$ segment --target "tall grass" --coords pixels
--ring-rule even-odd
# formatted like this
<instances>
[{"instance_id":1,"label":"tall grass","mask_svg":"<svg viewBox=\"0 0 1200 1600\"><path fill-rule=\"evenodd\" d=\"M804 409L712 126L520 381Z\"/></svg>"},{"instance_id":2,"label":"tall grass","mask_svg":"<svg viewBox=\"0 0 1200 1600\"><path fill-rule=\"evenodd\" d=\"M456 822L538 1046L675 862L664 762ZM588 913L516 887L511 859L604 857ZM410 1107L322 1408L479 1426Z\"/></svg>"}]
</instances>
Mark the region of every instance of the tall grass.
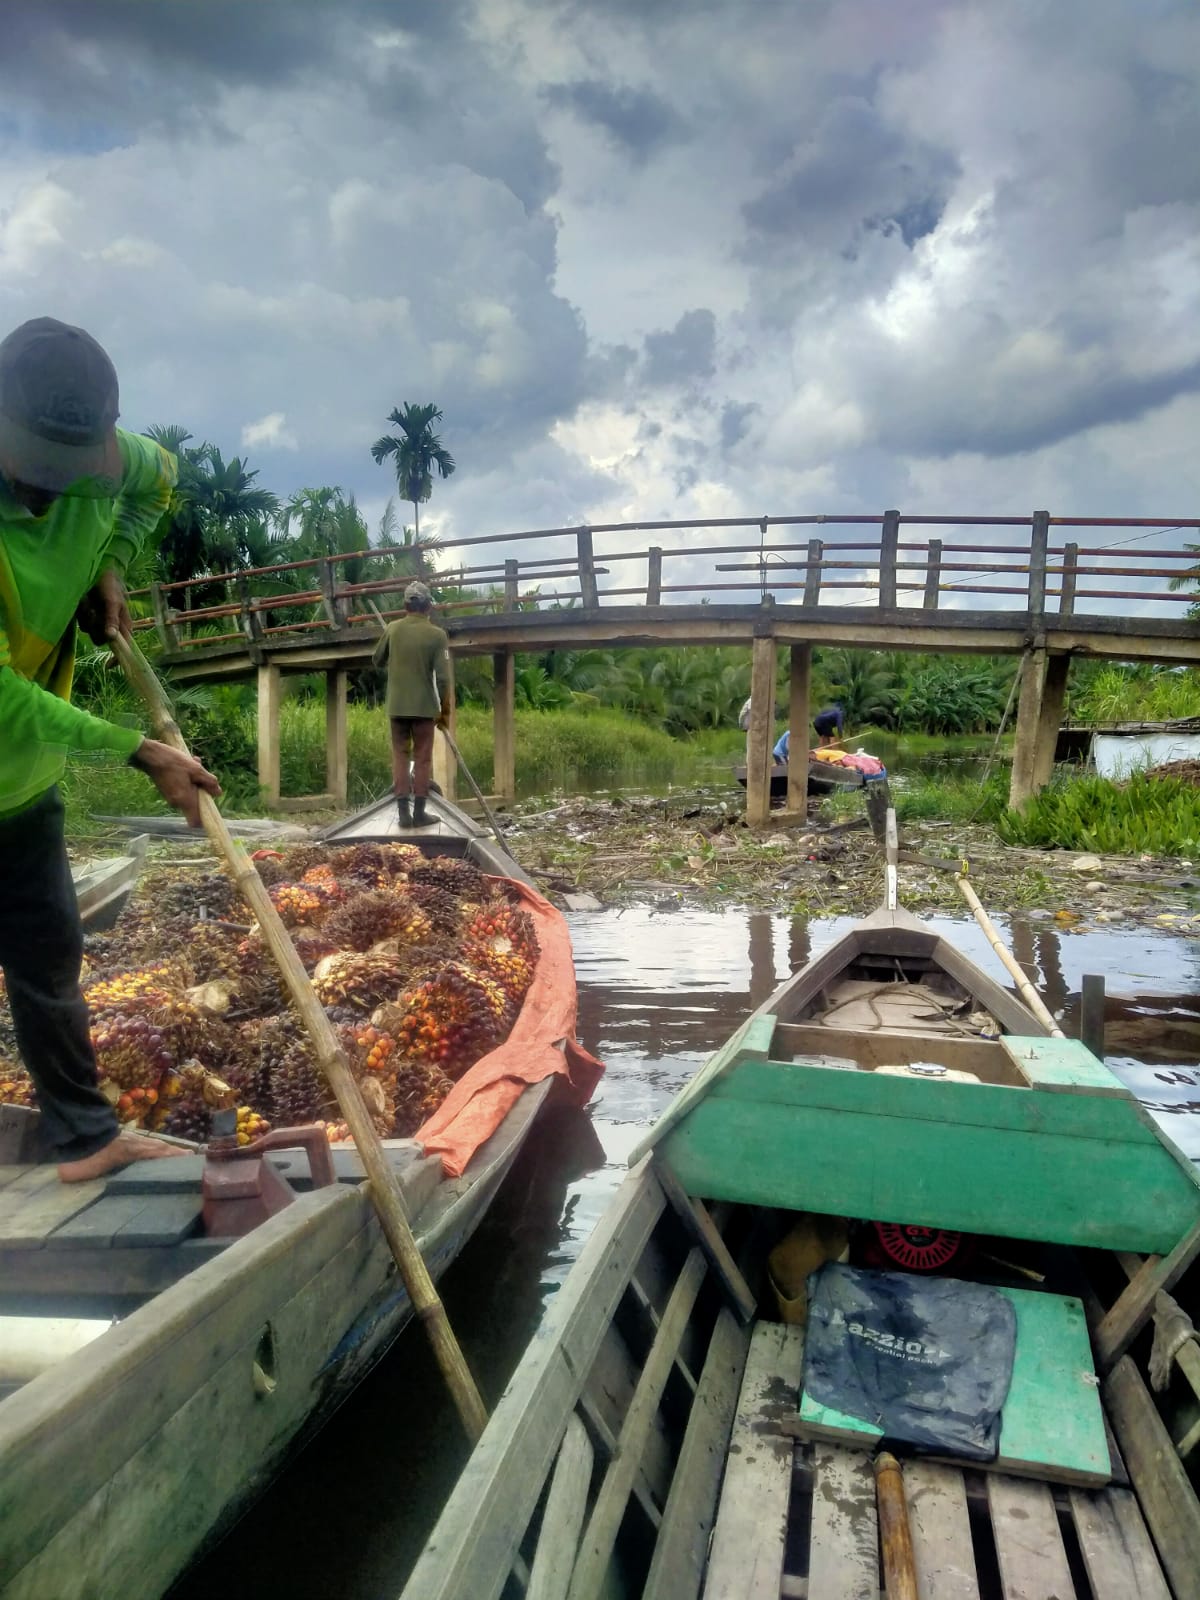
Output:
<instances>
[{"instance_id":1,"label":"tall grass","mask_svg":"<svg viewBox=\"0 0 1200 1600\"><path fill-rule=\"evenodd\" d=\"M1005 812L997 819L997 832L1006 843L1036 848L1082 849L1115 854L1149 854L1159 856L1192 856L1200 854L1200 790L1177 779L1157 779L1139 774L1120 784L1094 777L1063 781L1035 795L1020 812Z\"/></svg>"}]
</instances>

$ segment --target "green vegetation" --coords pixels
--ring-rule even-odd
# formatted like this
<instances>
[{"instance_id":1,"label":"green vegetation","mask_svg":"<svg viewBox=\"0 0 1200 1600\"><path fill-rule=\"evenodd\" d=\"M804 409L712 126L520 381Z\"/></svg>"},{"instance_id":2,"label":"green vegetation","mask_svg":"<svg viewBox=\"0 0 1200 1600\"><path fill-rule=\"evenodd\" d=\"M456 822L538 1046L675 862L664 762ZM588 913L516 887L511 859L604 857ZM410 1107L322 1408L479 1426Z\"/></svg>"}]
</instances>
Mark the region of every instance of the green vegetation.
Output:
<instances>
[{"instance_id":1,"label":"green vegetation","mask_svg":"<svg viewBox=\"0 0 1200 1600\"><path fill-rule=\"evenodd\" d=\"M402 497L412 503L414 512L414 534L419 540L419 504L429 500L432 492L434 469L444 481L456 471L456 464L433 429L433 424L442 420L442 411L432 403L422 404L406 403L390 412L389 419L399 430L397 434L381 436L370 449L377 465L390 458L393 462L398 489Z\"/></svg>"},{"instance_id":2,"label":"green vegetation","mask_svg":"<svg viewBox=\"0 0 1200 1600\"><path fill-rule=\"evenodd\" d=\"M1191 856L1200 854L1200 789L1175 779L1157 779L1138 775L1118 784L1097 778L1080 778L1056 783L1033 798L1020 812L1003 811L996 819L997 833L1005 843L1036 848L1058 848L1120 854L1149 854L1157 856Z\"/></svg>"},{"instance_id":3,"label":"green vegetation","mask_svg":"<svg viewBox=\"0 0 1200 1600\"><path fill-rule=\"evenodd\" d=\"M1155 721L1200 715L1200 673L1192 669L1172 669L1146 663L1132 664L1086 662L1072 665L1067 720L1085 723L1132 721Z\"/></svg>"}]
</instances>

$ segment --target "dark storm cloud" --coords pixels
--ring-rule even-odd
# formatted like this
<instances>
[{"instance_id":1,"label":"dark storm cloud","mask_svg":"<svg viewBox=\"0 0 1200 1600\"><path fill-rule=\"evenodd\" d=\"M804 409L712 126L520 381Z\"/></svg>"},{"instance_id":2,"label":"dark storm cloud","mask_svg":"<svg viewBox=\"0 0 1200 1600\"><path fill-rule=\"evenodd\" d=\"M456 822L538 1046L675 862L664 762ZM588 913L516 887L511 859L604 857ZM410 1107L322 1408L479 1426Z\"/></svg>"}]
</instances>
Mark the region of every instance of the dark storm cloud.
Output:
<instances>
[{"instance_id":1,"label":"dark storm cloud","mask_svg":"<svg viewBox=\"0 0 1200 1600\"><path fill-rule=\"evenodd\" d=\"M720 444L723 452L730 452L745 438L752 419L762 408L755 402L742 403L728 402L722 408L720 416Z\"/></svg>"},{"instance_id":2,"label":"dark storm cloud","mask_svg":"<svg viewBox=\"0 0 1200 1600\"><path fill-rule=\"evenodd\" d=\"M648 334L644 340L645 356L643 378L649 386L658 386L685 383L703 378L711 378L715 371L716 320L712 310L701 308L685 312L671 330Z\"/></svg>"},{"instance_id":3,"label":"dark storm cloud","mask_svg":"<svg viewBox=\"0 0 1200 1600\"><path fill-rule=\"evenodd\" d=\"M860 230L898 231L908 247L937 227L959 168L952 153L907 137L889 123L874 105L862 98L839 98L830 105L811 134L798 140L776 176L743 209L746 221L757 234L786 246L798 238L820 246L846 248Z\"/></svg>"},{"instance_id":4,"label":"dark storm cloud","mask_svg":"<svg viewBox=\"0 0 1200 1600\"><path fill-rule=\"evenodd\" d=\"M596 79L582 79L567 83L551 85L543 93L549 104L570 110L584 121L600 128L635 162L644 162L664 145L683 136L686 130L684 120L666 100L646 89L606 83Z\"/></svg>"}]
</instances>

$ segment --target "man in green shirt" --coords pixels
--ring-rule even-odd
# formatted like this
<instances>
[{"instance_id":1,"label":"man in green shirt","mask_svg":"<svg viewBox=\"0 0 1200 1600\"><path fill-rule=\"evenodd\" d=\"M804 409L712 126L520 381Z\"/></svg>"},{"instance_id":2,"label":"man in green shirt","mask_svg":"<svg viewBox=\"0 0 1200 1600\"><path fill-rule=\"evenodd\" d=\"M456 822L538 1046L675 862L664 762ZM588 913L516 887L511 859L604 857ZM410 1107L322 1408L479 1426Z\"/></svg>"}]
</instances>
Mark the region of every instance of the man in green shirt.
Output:
<instances>
[{"instance_id":1,"label":"man in green shirt","mask_svg":"<svg viewBox=\"0 0 1200 1600\"><path fill-rule=\"evenodd\" d=\"M428 617L433 599L426 584L414 581L404 590L405 616L389 623L373 654L375 666L388 665L387 708L391 730L394 787L401 829L429 826L436 820L426 815L426 802L431 774L435 727L444 724L448 715L448 635ZM410 748L412 763L412 799L410 808Z\"/></svg>"},{"instance_id":2,"label":"man in green shirt","mask_svg":"<svg viewBox=\"0 0 1200 1600\"><path fill-rule=\"evenodd\" d=\"M105 351L85 332L48 317L24 323L0 343L0 952L19 1049L36 1087L42 1133L64 1181L82 1181L136 1160L178 1153L174 1146L120 1129L112 1108L99 1089L86 1009L79 986L82 933L64 840L63 808L57 787L70 751L108 751L144 771L165 799L198 825L198 793L219 794L218 781L195 760L136 731L103 721L70 704L76 618L97 642L131 630L123 583L125 566L167 507L176 472L174 460L151 440L118 430L118 377Z\"/></svg>"}]
</instances>

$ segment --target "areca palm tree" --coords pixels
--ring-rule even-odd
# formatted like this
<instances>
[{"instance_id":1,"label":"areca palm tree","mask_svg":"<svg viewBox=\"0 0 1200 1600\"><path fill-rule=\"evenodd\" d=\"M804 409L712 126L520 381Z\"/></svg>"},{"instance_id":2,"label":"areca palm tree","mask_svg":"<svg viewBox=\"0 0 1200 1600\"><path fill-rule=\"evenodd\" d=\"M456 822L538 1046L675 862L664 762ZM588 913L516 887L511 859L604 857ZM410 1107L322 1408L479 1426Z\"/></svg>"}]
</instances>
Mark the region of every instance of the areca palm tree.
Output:
<instances>
[{"instance_id":1,"label":"areca palm tree","mask_svg":"<svg viewBox=\"0 0 1200 1600\"><path fill-rule=\"evenodd\" d=\"M392 457L399 493L414 506L414 537L419 540L419 504L430 500L435 469L444 481L456 471L455 461L442 444L440 436L433 431L433 425L442 421L442 411L432 403L421 404L405 403L390 412L389 419L399 430L398 434L384 435L371 446L371 454L378 465Z\"/></svg>"}]
</instances>

